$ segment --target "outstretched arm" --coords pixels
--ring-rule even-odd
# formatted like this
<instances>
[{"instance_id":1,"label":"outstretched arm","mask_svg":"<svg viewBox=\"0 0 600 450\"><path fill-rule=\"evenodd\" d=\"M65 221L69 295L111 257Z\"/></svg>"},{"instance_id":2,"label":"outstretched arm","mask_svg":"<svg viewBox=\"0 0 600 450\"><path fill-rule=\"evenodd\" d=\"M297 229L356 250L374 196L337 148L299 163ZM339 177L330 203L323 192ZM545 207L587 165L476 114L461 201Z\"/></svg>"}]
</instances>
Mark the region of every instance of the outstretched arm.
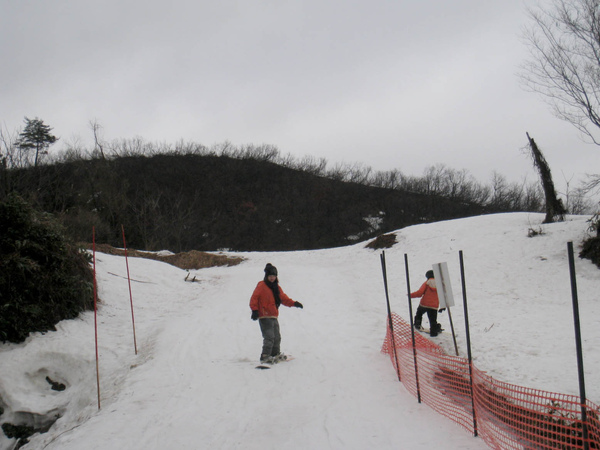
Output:
<instances>
[{"instance_id":1,"label":"outstretched arm","mask_svg":"<svg viewBox=\"0 0 600 450\"><path fill-rule=\"evenodd\" d=\"M303 305L299 302L293 300L285 294L283 290L279 286L280 297L282 304L287 305L285 306L292 307L303 308Z\"/></svg>"}]
</instances>

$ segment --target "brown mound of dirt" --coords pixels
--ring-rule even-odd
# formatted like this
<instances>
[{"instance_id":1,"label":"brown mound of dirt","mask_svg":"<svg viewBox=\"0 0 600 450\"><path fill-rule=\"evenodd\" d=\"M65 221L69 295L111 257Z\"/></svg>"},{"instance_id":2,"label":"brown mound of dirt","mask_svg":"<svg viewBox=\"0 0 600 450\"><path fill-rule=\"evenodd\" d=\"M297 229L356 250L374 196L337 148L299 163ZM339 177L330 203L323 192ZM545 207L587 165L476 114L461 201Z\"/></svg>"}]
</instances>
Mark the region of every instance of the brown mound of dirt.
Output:
<instances>
[{"instance_id":1,"label":"brown mound of dirt","mask_svg":"<svg viewBox=\"0 0 600 450\"><path fill-rule=\"evenodd\" d=\"M367 248L376 249L391 248L396 242L396 236L393 232L389 234L379 235L378 237L365 246Z\"/></svg>"},{"instance_id":2,"label":"brown mound of dirt","mask_svg":"<svg viewBox=\"0 0 600 450\"><path fill-rule=\"evenodd\" d=\"M127 256L144 258L156 260L164 262L185 270L194 270L218 266L232 266L240 264L245 259L240 257L232 257L193 250L188 252L179 253L171 255L159 255L155 253L146 252L133 249L127 249ZM115 248L107 244L96 244L96 251L113 255L125 256L125 250L121 249ZM90 244L83 245L84 248L93 249Z\"/></svg>"}]
</instances>

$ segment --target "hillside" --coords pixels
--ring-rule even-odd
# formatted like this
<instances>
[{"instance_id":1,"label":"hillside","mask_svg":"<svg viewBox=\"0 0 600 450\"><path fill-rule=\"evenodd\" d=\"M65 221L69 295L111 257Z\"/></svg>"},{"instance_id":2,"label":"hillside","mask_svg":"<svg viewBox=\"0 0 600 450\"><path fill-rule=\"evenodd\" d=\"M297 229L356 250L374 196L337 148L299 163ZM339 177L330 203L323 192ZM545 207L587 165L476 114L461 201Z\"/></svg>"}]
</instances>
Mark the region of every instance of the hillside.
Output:
<instances>
[{"instance_id":1,"label":"hillside","mask_svg":"<svg viewBox=\"0 0 600 450\"><path fill-rule=\"evenodd\" d=\"M300 250L343 246L409 225L481 214L486 209L480 205L446 198L335 180L253 158L242 159L223 156L185 154L161 154L153 156L129 156L106 160L100 159L80 160L7 171L9 185L44 210L56 214L75 238L83 242L91 242L92 227L96 228L96 241L122 247L121 224L125 227L128 245L137 249L175 251L228 249L242 251Z\"/></svg>"},{"instance_id":2,"label":"hillside","mask_svg":"<svg viewBox=\"0 0 600 450\"><path fill-rule=\"evenodd\" d=\"M419 402L399 383L389 358L380 353L387 322L379 251L368 250L363 242L342 248L296 252L231 252L226 255L245 258L240 265L191 271L199 282L185 283L186 271L151 259L129 258L136 318L138 354L134 354L125 258L97 253L100 306L98 320L101 410L97 404L93 313L59 324L57 332L34 335L24 344L0 346L0 393L5 410L1 422L32 421L50 423L49 432L33 436L26 449L195 449L202 448L235 449L289 448L350 449L442 448L484 449L486 444ZM541 226L543 214L518 213L490 215L408 227L396 232L398 243L386 252L392 310L408 320L404 255L408 255L411 287L417 289L432 263L447 261L457 304L452 311L461 356L466 351L458 250L464 251L474 364L501 381L559 393L578 394L578 384L566 244L572 240L577 248L585 234L587 216L569 216L566 222ZM290 297L304 303L304 310L283 308L280 317L284 351L297 358L267 371L255 371L261 344L259 325L250 320L249 298L268 261L278 266L281 286ZM600 305L597 300L599 271L591 262L577 258L576 262L588 399L600 402L600 386L594 381L600 368L600 354L595 345L600 339ZM451 333L445 332L434 340L451 354L453 349ZM44 377L66 384L65 391L52 390ZM534 237L527 237L531 227L543 231ZM440 315L440 322L448 329L448 315ZM0 446L15 443L4 438Z\"/></svg>"}]
</instances>

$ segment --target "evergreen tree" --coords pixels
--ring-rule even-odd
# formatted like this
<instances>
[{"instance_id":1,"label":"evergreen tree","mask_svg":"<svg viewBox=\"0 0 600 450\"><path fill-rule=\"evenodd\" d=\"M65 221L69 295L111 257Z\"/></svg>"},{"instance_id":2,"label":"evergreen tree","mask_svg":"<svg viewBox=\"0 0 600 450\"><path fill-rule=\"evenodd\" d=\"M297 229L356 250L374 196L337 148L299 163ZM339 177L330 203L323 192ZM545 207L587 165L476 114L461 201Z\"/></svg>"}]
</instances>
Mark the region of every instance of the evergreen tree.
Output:
<instances>
[{"instance_id":1,"label":"evergreen tree","mask_svg":"<svg viewBox=\"0 0 600 450\"><path fill-rule=\"evenodd\" d=\"M26 125L24 130L20 134L16 144L19 149L26 151L33 149L35 149L35 154L34 167L38 165L39 156L43 154L47 154L49 146L56 142L58 138L50 133L53 129L38 118L32 119L25 117L25 121Z\"/></svg>"},{"instance_id":2,"label":"evergreen tree","mask_svg":"<svg viewBox=\"0 0 600 450\"><path fill-rule=\"evenodd\" d=\"M0 202L0 342L21 342L32 332L43 332L55 329L55 325L62 320L76 318L79 313L93 308L93 277L88 254L83 252L65 235L64 230L53 216L35 209L15 193L8 196L5 202Z\"/></svg>"}]
</instances>

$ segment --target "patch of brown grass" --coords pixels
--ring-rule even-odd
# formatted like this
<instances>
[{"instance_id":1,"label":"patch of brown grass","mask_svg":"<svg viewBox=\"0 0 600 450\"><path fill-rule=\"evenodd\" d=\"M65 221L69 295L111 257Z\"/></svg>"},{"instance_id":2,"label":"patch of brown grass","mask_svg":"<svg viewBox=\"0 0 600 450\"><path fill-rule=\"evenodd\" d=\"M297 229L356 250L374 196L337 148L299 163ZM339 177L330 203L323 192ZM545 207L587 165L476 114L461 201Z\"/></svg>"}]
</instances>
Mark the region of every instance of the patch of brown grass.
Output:
<instances>
[{"instance_id":1,"label":"patch of brown grass","mask_svg":"<svg viewBox=\"0 0 600 450\"><path fill-rule=\"evenodd\" d=\"M396 235L393 233L381 235L376 238L364 247L374 249L391 248L396 242Z\"/></svg>"},{"instance_id":2,"label":"patch of brown grass","mask_svg":"<svg viewBox=\"0 0 600 450\"><path fill-rule=\"evenodd\" d=\"M195 270L212 267L221 266L234 266L239 264L245 259L240 257L231 257L223 255L193 250L171 255L159 255L155 253L146 252L133 249L127 249L127 256L144 258L156 260L170 264L185 270ZM113 255L125 256L125 250L121 249L115 248L107 244L96 244L96 251ZM83 247L90 249L93 247L89 244L84 244Z\"/></svg>"}]
</instances>

